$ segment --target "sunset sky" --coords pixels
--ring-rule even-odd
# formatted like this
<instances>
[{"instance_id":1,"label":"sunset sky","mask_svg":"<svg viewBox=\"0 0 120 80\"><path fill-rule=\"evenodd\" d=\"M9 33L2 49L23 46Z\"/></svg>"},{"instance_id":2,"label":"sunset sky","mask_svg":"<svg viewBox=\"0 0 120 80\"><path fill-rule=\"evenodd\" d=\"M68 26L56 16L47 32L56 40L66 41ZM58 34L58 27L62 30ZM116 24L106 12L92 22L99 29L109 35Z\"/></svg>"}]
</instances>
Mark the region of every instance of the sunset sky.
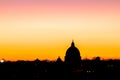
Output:
<instances>
[{"instance_id":1,"label":"sunset sky","mask_svg":"<svg viewBox=\"0 0 120 80\"><path fill-rule=\"evenodd\" d=\"M64 58L66 51L69 47L71 44L73 38L77 48L79 49L81 53L82 59L86 58L90 58L90 59L94 57L99 56L105 59L110 59L108 58L117 59L115 58L120 59L120 0L0 0L0 59L5 58L3 59L15 61L16 60L34 60L38 57L41 61L46 59L51 60L56 60L59 55L64 61Z\"/></svg>"}]
</instances>

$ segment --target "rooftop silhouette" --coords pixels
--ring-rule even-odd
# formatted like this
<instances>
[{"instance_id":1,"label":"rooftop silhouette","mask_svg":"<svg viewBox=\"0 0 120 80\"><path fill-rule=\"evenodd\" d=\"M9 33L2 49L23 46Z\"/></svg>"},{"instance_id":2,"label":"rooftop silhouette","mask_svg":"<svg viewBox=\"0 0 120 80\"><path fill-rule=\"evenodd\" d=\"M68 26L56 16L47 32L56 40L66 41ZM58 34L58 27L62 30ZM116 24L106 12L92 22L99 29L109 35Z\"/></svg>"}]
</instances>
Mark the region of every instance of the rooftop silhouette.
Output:
<instances>
[{"instance_id":1,"label":"rooftop silhouette","mask_svg":"<svg viewBox=\"0 0 120 80\"><path fill-rule=\"evenodd\" d=\"M0 80L120 80L120 75L119 77L120 71L120 60L100 60L100 57L97 57L92 60L81 60L80 52L78 48L75 45L74 41L72 41L71 46L67 49L65 57L65 61L62 61L60 57L58 57L56 61L42 61L38 59L37 59L33 61L19 61L13 62L1 60L0 67Z\"/></svg>"}]
</instances>

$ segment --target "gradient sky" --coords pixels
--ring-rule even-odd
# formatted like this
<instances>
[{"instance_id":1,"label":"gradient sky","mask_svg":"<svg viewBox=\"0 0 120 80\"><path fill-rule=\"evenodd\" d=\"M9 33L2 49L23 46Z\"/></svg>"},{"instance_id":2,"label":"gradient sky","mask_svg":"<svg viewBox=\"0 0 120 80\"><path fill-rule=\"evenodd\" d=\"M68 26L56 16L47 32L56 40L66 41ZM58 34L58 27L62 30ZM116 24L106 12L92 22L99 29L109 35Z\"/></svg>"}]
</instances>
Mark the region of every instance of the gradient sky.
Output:
<instances>
[{"instance_id":1,"label":"gradient sky","mask_svg":"<svg viewBox=\"0 0 120 80\"><path fill-rule=\"evenodd\" d=\"M5 58L3 59L10 60L33 60L37 58L41 60L49 59L50 60L56 60L59 55L64 61L64 57L67 49L70 45L73 38L74 39L76 46L80 50L82 58L82 59L87 58L92 58L98 56L102 57L102 58L106 59L110 58L115 59L115 58L120 59L120 1L118 0L0 0L0 59Z\"/></svg>"}]
</instances>

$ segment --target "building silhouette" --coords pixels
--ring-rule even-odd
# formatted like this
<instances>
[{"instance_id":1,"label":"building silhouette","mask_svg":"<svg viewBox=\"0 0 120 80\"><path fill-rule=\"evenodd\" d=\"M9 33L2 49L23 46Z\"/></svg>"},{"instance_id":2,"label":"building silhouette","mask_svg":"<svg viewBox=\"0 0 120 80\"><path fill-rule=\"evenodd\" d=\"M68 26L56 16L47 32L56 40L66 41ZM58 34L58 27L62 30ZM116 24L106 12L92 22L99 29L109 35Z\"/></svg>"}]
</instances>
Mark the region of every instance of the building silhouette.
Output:
<instances>
[{"instance_id":1,"label":"building silhouette","mask_svg":"<svg viewBox=\"0 0 120 80\"><path fill-rule=\"evenodd\" d=\"M70 48L67 49L65 57L65 61L62 61L60 57L58 57L56 61L42 60L37 59L33 61L28 61L20 60L13 62L15 61L5 61L3 58L0 62L0 80L120 80L120 60L111 60L113 59L107 60L100 60L100 57L98 56L93 59L93 60L86 59L81 60L81 58L79 49L75 47L75 43L72 41Z\"/></svg>"},{"instance_id":2,"label":"building silhouette","mask_svg":"<svg viewBox=\"0 0 120 80\"><path fill-rule=\"evenodd\" d=\"M56 61L58 63L62 63L62 59L59 57L61 56L59 56Z\"/></svg>"},{"instance_id":3,"label":"building silhouette","mask_svg":"<svg viewBox=\"0 0 120 80\"><path fill-rule=\"evenodd\" d=\"M73 42L72 40L71 46L67 49L65 57L65 63L69 65L74 65L75 66L79 64L80 64L81 58L79 49L76 47L75 46L74 40Z\"/></svg>"}]
</instances>

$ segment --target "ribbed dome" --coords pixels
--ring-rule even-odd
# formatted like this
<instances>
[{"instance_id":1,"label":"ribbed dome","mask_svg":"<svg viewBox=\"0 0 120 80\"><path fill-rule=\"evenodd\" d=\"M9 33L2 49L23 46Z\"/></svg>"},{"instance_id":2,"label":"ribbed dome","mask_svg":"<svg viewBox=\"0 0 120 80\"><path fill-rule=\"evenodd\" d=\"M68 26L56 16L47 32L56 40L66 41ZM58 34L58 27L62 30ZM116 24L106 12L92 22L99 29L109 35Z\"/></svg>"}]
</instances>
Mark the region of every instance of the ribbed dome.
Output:
<instances>
[{"instance_id":1,"label":"ribbed dome","mask_svg":"<svg viewBox=\"0 0 120 80\"><path fill-rule=\"evenodd\" d=\"M80 51L76 48L74 43L73 41L70 47L70 48L67 49L65 58L65 62L69 64L74 64L79 63L81 59L80 55Z\"/></svg>"}]
</instances>

